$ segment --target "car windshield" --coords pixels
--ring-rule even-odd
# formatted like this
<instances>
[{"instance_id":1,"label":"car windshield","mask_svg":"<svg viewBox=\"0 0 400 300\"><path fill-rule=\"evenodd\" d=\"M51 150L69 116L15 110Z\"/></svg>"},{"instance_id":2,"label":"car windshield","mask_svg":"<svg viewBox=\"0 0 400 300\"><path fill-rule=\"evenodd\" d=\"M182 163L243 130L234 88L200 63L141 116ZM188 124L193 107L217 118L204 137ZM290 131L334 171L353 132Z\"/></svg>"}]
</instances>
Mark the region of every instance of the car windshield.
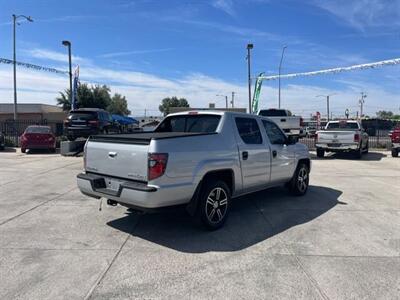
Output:
<instances>
[{"instance_id":1,"label":"car windshield","mask_svg":"<svg viewBox=\"0 0 400 300\"><path fill-rule=\"evenodd\" d=\"M34 127L28 127L25 131L25 133L34 133L47 134L51 132L50 127L42 127L36 126Z\"/></svg>"},{"instance_id":2,"label":"car windshield","mask_svg":"<svg viewBox=\"0 0 400 300\"><path fill-rule=\"evenodd\" d=\"M180 116L176 116L168 117L156 128L155 132L181 132L204 133L211 133L215 132L218 126L221 116L217 115L184 115Z\"/></svg>"},{"instance_id":3,"label":"car windshield","mask_svg":"<svg viewBox=\"0 0 400 300\"><path fill-rule=\"evenodd\" d=\"M328 123L326 130L351 130L358 129L358 123L354 122L340 121L341 122L336 122Z\"/></svg>"},{"instance_id":4,"label":"car windshield","mask_svg":"<svg viewBox=\"0 0 400 300\"><path fill-rule=\"evenodd\" d=\"M67 117L71 120L91 120L96 119L97 114L94 112L71 112L69 116Z\"/></svg>"},{"instance_id":5,"label":"car windshield","mask_svg":"<svg viewBox=\"0 0 400 300\"><path fill-rule=\"evenodd\" d=\"M259 113L259 115L269 117L273 117L278 116L276 117L283 116L288 116L292 115L285 110L279 109L270 109L268 110L261 110Z\"/></svg>"}]
</instances>

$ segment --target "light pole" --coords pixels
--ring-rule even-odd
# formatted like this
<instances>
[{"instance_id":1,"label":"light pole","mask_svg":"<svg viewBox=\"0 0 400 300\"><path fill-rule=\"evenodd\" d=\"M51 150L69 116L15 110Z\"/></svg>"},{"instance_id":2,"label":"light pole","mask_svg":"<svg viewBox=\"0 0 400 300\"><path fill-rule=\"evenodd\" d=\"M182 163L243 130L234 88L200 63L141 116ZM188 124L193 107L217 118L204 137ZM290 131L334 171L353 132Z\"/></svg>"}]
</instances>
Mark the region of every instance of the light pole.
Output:
<instances>
[{"instance_id":1,"label":"light pole","mask_svg":"<svg viewBox=\"0 0 400 300\"><path fill-rule=\"evenodd\" d=\"M226 104L226 109L228 109L228 96L224 95L217 94L216 96L223 97L225 98Z\"/></svg>"},{"instance_id":2,"label":"light pole","mask_svg":"<svg viewBox=\"0 0 400 300\"><path fill-rule=\"evenodd\" d=\"M329 104L330 96L336 95L336 93L332 93L334 94L326 95L319 95L315 97L326 97L327 103L327 120L328 122L330 118L329 113Z\"/></svg>"},{"instance_id":3,"label":"light pole","mask_svg":"<svg viewBox=\"0 0 400 300\"><path fill-rule=\"evenodd\" d=\"M235 92L232 92L231 105L233 109L234 107L234 98Z\"/></svg>"},{"instance_id":4,"label":"light pole","mask_svg":"<svg viewBox=\"0 0 400 300\"><path fill-rule=\"evenodd\" d=\"M253 113L252 112L251 97L251 55L250 50L253 49L254 45L249 43L248 45L247 43L247 53L248 71L248 94L249 100L248 98L249 104L249 114Z\"/></svg>"},{"instance_id":5,"label":"light pole","mask_svg":"<svg viewBox=\"0 0 400 300\"><path fill-rule=\"evenodd\" d=\"M13 69L14 89L14 121L16 122L18 118L17 113L17 95L16 76L16 25L20 25L17 21L18 19L23 18L30 22L33 22L33 20L30 16L20 15L16 16L18 15L13 14L12 16L13 20Z\"/></svg>"},{"instance_id":6,"label":"light pole","mask_svg":"<svg viewBox=\"0 0 400 300\"><path fill-rule=\"evenodd\" d=\"M366 92L361 92L361 97L359 101L360 107L360 120L362 119L363 115L363 106L365 102L365 98L368 96L364 93Z\"/></svg>"},{"instance_id":7,"label":"light pole","mask_svg":"<svg viewBox=\"0 0 400 300\"><path fill-rule=\"evenodd\" d=\"M72 92L73 94L72 87L72 65L71 48L71 42L66 40L64 40L63 42L62 40L62 45L68 47L68 51L69 65L69 78L70 92L69 99L71 106L71 110L72 108Z\"/></svg>"},{"instance_id":8,"label":"light pole","mask_svg":"<svg viewBox=\"0 0 400 300\"><path fill-rule=\"evenodd\" d=\"M279 70L279 74L278 78L279 84L279 90L278 94L279 92L278 99L278 108L282 107L281 106L281 71L283 59L285 50L287 47L288 46L284 46L282 49L281 60L280 59Z\"/></svg>"}]
</instances>

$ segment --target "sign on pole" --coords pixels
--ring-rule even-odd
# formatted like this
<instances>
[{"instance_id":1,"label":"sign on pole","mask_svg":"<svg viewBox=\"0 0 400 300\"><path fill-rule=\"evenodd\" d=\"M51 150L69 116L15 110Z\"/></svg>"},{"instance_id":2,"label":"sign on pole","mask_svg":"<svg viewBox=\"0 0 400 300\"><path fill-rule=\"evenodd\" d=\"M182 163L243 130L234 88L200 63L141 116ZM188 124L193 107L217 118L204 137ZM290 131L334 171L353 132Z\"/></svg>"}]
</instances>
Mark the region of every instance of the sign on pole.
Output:
<instances>
[{"instance_id":1,"label":"sign on pole","mask_svg":"<svg viewBox=\"0 0 400 300\"><path fill-rule=\"evenodd\" d=\"M262 81L261 77L264 75L264 71L263 73L260 73L256 80L252 103L252 111L253 113L257 113L258 112L259 100L261 89L263 79Z\"/></svg>"},{"instance_id":2,"label":"sign on pole","mask_svg":"<svg viewBox=\"0 0 400 300\"><path fill-rule=\"evenodd\" d=\"M79 80L79 66L77 66L74 72L73 81L72 101L71 105L71 109L73 110L77 108L77 95Z\"/></svg>"}]
</instances>

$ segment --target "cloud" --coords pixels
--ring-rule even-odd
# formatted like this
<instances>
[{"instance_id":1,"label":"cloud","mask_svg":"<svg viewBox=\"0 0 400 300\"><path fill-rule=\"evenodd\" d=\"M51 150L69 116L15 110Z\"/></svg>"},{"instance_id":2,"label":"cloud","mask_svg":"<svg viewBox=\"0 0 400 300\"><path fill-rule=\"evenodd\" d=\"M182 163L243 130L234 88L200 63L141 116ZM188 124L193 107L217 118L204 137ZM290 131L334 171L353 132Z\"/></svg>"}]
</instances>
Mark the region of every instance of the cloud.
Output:
<instances>
[{"instance_id":1,"label":"cloud","mask_svg":"<svg viewBox=\"0 0 400 300\"><path fill-rule=\"evenodd\" d=\"M352 27L362 31L370 27L393 27L397 28L400 27L400 0L359 0L355 1L341 0L330 1L324 0L313 0L312 3L318 7L329 12Z\"/></svg>"},{"instance_id":2,"label":"cloud","mask_svg":"<svg viewBox=\"0 0 400 300\"><path fill-rule=\"evenodd\" d=\"M36 49L27 50L23 50L24 53L34 58L45 60L55 61L57 62L68 63L68 56L69 55L58 52L44 49L40 49L36 48ZM87 64L91 63L89 59L85 59L78 56L73 55L72 58L73 63L80 64Z\"/></svg>"},{"instance_id":3,"label":"cloud","mask_svg":"<svg viewBox=\"0 0 400 300\"><path fill-rule=\"evenodd\" d=\"M98 55L98 57L106 58L110 58L123 56L141 54L145 54L154 53L165 52L174 50L174 48L162 48L160 49L156 49L140 50L136 50L120 52L115 52Z\"/></svg>"},{"instance_id":4,"label":"cloud","mask_svg":"<svg viewBox=\"0 0 400 300\"><path fill-rule=\"evenodd\" d=\"M212 4L214 7L221 10L227 14L231 16L235 16L236 14L236 13L233 7L233 1L231 0L214 0Z\"/></svg>"}]
</instances>

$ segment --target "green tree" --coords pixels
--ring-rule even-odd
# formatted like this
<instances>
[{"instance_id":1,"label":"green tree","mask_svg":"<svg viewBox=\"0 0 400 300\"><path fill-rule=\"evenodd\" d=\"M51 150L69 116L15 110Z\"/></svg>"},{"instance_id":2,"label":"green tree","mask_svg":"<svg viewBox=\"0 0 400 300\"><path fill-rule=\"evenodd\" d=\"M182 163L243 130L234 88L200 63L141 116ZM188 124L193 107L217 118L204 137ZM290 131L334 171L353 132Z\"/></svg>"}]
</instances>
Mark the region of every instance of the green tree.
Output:
<instances>
[{"instance_id":1,"label":"green tree","mask_svg":"<svg viewBox=\"0 0 400 300\"><path fill-rule=\"evenodd\" d=\"M115 93L110 102L107 108L107 111L113 114L116 114L126 116L130 114L131 112L129 111L127 102L126 97L121 95L122 94Z\"/></svg>"},{"instance_id":2,"label":"green tree","mask_svg":"<svg viewBox=\"0 0 400 300\"><path fill-rule=\"evenodd\" d=\"M376 112L377 117L381 119L389 119L393 118L394 114L392 113L394 112L388 111L383 110L381 111Z\"/></svg>"},{"instance_id":3,"label":"green tree","mask_svg":"<svg viewBox=\"0 0 400 300\"><path fill-rule=\"evenodd\" d=\"M165 115L168 115L170 112L170 108L173 107L190 107L188 101L184 98L182 98L178 99L178 98L174 96L172 97L164 98L159 106L159 110Z\"/></svg>"},{"instance_id":4,"label":"green tree","mask_svg":"<svg viewBox=\"0 0 400 300\"><path fill-rule=\"evenodd\" d=\"M83 83L78 86L77 95L77 108L98 108L105 109L111 104L110 88L104 84L103 86L97 85L89 87L87 84ZM64 92L60 92L60 96L56 98L57 104L61 106L65 112L71 110L71 104L69 99L70 91L68 88Z\"/></svg>"}]
</instances>

